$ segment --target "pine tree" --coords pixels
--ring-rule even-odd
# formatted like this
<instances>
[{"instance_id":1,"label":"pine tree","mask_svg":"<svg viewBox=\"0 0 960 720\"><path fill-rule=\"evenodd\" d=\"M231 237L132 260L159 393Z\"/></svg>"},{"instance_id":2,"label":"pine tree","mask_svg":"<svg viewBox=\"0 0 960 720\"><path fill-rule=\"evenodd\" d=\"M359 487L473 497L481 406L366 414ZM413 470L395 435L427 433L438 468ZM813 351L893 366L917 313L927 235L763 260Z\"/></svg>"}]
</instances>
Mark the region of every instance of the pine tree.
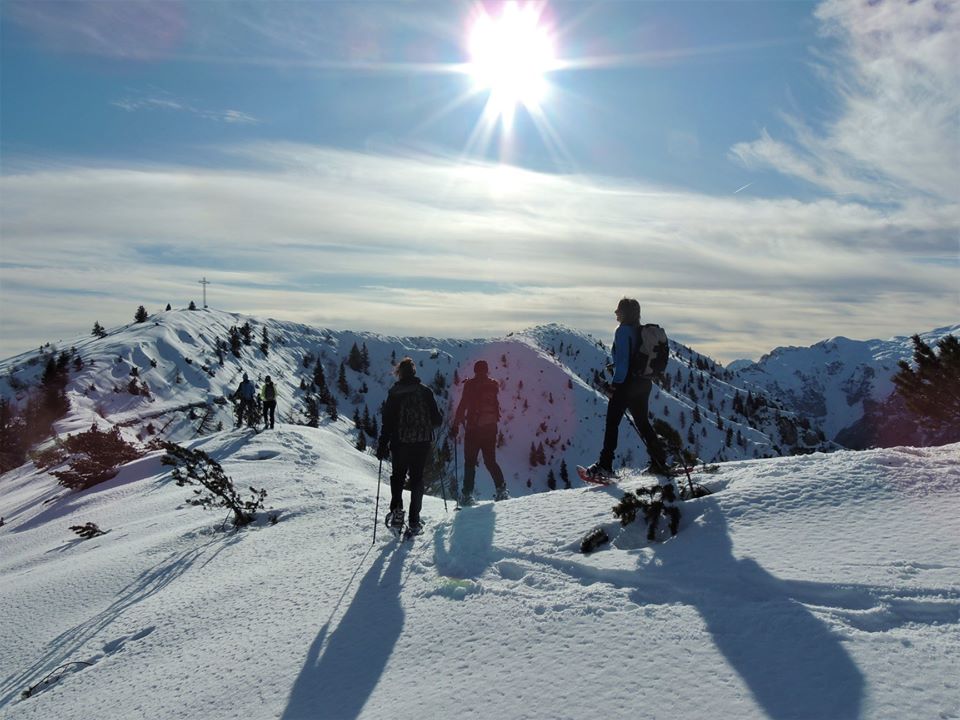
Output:
<instances>
[{"instance_id":1,"label":"pine tree","mask_svg":"<svg viewBox=\"0 0 960 720\"><path fill-rule=\"evenodd\" d=\"M171 311L172 309L171 305L169 302L166 306L165 311Z\"/></svg>"},{"instance_id":2,"label":"pine tree","mask_svg":"<svg viewBox=\"0 0 960 720\"><path fill-rule=\"evenodd\" d=\"M240 331L236 326L232 326L229 330L229 342L231 351L234 356L239 358L241 351L241 338Z\"/></svg>"},{"instance_id":3,"label":"pine tree","mask_svg":"<svg viewBox=\"0 0 960 720\"><path fill-rule=\"evenodd\" d=\"M909 409L917 415L922 423L934 429L947 429L951 439L960 433L960 339L954 335L948 335L939 340L936 347L939 354L922 340L917 334L913 338L915 369L903 360L898 363L900 371L892 378L897 390Z\"/></svg>"},{"instance_id":4,"label":"pine tree","mask_svg":"<svg viewBox=\"0 0 960 720\"><path fill-rule=\"evenodd\" d=\"M64 448L70 455L69 470L54 471L52 474L58 478L61 485L71 489L80 490L88 488L115 476L120 466L141 456L138 450L133 446L123 440L116 426L109 431L101 431L94 423L88 431L69 436L64 442Z\"/></svg>"},{"instance_id":5,"label":"pine tree","mask_svg":"<svg viewBox=\"0 0 960 720\"><path fill-rule=\"evenodd\" d=\"M338 406L336 398L333 394L330 394L326 404L326 411L330 420L335 421L339 419Z\"/></svg>"},{"instance_id":6,"label":"pine tree","mask_svg":"<svg viewBox=\"0 0 960 720\"><path fill-rule=\"evenodd\" d=\"M356 342L354 342L349 352L347 364L351 369L357 372L361 372L363 368L363 363L361 354Z\"/></svg>"},{"instance_id":7,"label":"pine tree","mask_svg":"<svg viewBox=\"0 0 960 720\"><path fill-rule=\"evenodd\" d=\"M554 470L550 467L547 477L547 485L550 490L555 490L557 485Z\"/></svg>"},{"instance_id":8,"label":"pine tree","mask_svg":"<svg viewBox=\"0 0 960 720\"><path fill-rule=\"evenodd\" d=\"M307 394L304 400L305 408L306 425L314 428L319 427L319 419L320 413L319 404L316 397L311 394Z\"/></svg>"},{"instance_id":9,"label":"pine tree","mask_svg":"<svg viewBox=\"0 0 960 720\"><path fill-rule=\"evenodd\" d=\"M372 421L368 406L364 404L364 409L363 414L361 420L361 428L366 432L370 434L370 430Z\"/></svg>"},{"instance_id":10,"label":"pine tree","mask_svg":"<svg viewBox=\"0 0 960 720\"><path fill-rule=\"evenodd\" d=\"M41 381L41 394L37 417L32 424L42 434L47 434L56 420L64 416L70 410L70 404L66 392L66 386L69 378L65 368L60 365L51 354L48 360Z\"/></svg>"},{"instance_id":11,"label":"pine tree","mask_svg":"<svg viewBox=\"0 0 960 720\"><path fill-rule=\"evenodd\" d=\"M137 309L135 313L134 320L138 323L142 323L146 321L149 317L147 312L144 306L140 305Z\"/></svg>"},{"instance_id":12,"label":"pine tree","mask_svg":"<svg viewBox=\"0 0 960 720\"><path fill-rule=\"evenodd\" d=\"M268 355L270 342L267 327L263 326L262 328L260 348L264 355Z\"/></svg>"},{"instance_id":13,"label":"pine tree","mask_svg":"<svg viewBox=\"0 0 960 720\"><path fill-rule=\"evenodd\" d=\"M98 338L103 338L107 336L107 333L99 321L95 321L91 334Z\"/></svg>"},{"instance_id":14,"label":"pine tree","mask_svg":"<svg viewBox=\"0 0 960 720\"><path fill-rule=\"evenodd\" d=\"M240 333L242 337L243 345L249 346L252 344L253 330L248 320L240 329Z\"/></svg>"},{"instance_id":15,"label":"pine tree","mask_svg":"<svg viewBox=\"0 0 960 720\"><path fill-rule=\"evenodd\" d=\"M564 487L568 489L571 487L567 464L566 464L565 459L561 461L560 472L560 480L564 483Z\"/></svg>"},{"instance_id":16,"label":"pine tree","mask_svg":"<svg viewBox=\"0 0 960 720\"><path fill-rule=\"evenodd\" d=\"M326 401L329 396L329 389L326 382L325 375L321 359L318 358L314 367L313 378L313 382L316 388L322 402L326 403Z\"/></svg>"},{"instance_id":17,"label":"pine tree","mask_svg":"<svg viewBox=\"0 0 960 720\"><path fill-rule=\"evenodd\" d=\"M369 374L370 368L370 358L368 349L365 342L364 342L361 349L361 371L366 374Z\"/></svg>"},{"instance_id":18,"label":"pine tree","mask_svg":"<svg viewBox=\"0 0 960 720\"><path fill-rule=\"evenodd\" d=\"M350 390L345 371L345 365L342 361L339 367L337 385L338 391L345 397L349 396Z\"/></svg>"},{"instance_id":19,"label":"pine tree","mask_svg":"<svg viewBox=\"0 0 960 720\"><path fill-rule=\"evenodd\" d=\"M26 461L27 441L27 428L24 420L16 415L8 399L0 397L0 474L19 466Z\"/></svg>"},{"instance_id":20,"label":"pine tree","mask_svg":"<svg viewBox=\"0 0 960 720\"><path fill-rule=\"evenodd\" d=\"M362 452L367 449L366 434L361 428L358 433L357 441L355 446L357 450Z\"/></svg>"},{"instance_id":21,"label":"pine tree","mask_svg":"<svg viewBox=\"0 0 960 720\"><path fill-rule=\"evenodd\" d=\"M196 311L197 309L195 302L191 300L188 307L188 310L192 311Z\"/></svg>"},{"instance_id":22,"label":"pine tree","mask_svg":"<svg viewBox=\"0 0 960 720\"><path fill-rule=\"evenodd\" d=\"M546 460L544 447L542 442L540 442L537 447L536 451L537 463L540 465L546 465Z\"/></svg>"}]
</instances>

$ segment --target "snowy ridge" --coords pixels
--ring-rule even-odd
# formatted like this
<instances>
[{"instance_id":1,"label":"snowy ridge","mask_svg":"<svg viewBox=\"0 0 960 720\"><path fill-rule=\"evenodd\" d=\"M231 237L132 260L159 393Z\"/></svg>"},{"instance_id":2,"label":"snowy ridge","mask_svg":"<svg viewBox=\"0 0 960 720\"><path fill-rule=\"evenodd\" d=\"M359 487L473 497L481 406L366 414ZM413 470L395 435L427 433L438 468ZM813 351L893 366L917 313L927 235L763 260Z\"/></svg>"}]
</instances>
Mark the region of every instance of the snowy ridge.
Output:
<instances>
[{"instance_id":1,"label":"snowy ridge","mask_svg":"<svg viewBox=\"0 0 960 720\"><path fill-rule=\"evenodd\" d=\"M380 529L371 547L378 468L375 458L356 451L338 427L281 426L275 432L225 431L194 442L218 459L238 486L264 486L281 521L234 533L217 530L222 518L182 503L189 491L174 485L156 453L123 468L116 478L83 493L65 494L50 476L26 466L0 477L0 576L0 644L0 717L11 718L161 717L166 718L546 718L620 717L640 710L650 718L831 718L958 717L960 705L955 659L960 651L960 445L924 449L904 448L724 463L717 472L697 475L715 494L682 504L681 533L663 543L647 543L643 526L618 527L609 510L622 491L649 481L628 473L620 488L576 488L489 503L455 513L437 497L425 497L426 535L400 546ZM610 528L613 541L587 557L578 552L579 537L598 524ZM64 663L76 662L54 683L21 700L21 692ZM81 541L67 527L94 521L109 533ZM382 487L380 515L390 491Z\"/></svg>"},{"instance_id":2,"label":"snowy ridge","mask_svg":"<svg viewBox=\"0 0 960 720\"><path fill-rule=\"evenodd\" d=\"M872 409L887 401L895 389L891 378L898 372L898 361L912 362L913 345L910 337L899 336L888 340L857 341L842 337L827 339L809 347L783 347L775 349L756 363L737 361L728 367L736 373L738 380L764 389L785 405L822 426L828 438L855 447L862 446L864 431L856 426ZM960 335L960 323L919 334L922 340L932 346L947 335ZM867 431L868 438L875 443L879 439Z\"/></svg>"},{"instance_id":3,"label":"snowy ridge","mask_svg":"<svg viewBox=\"0 0 960 720\"><path fill-rule=\"evenodd\" d=\"M360 432L353 423L354 414L379 420L379 409L393 380L391 372L396 360L408 354L416 361L420 378L434 389L448 422L459 400L461 382L472 376L473 363L483 358L501 386L502 435L497 455L513 496L546 490L551 471L558 487L564 461L572 483L579 484L572 466L595 461L601 445L607 398L597 389L610 353L603 341L560 325L547 325L493 339L459 340L424 337L392 337L363 332L337 331L270 319L258 319L215 310L171 310L114 330L102 339L86 336L0 362L0 395L22 408L35 396L46 361L66 351L72 360L67 392L71 412L56 424L57 433L68 434L88 429L93 424L119 426L126 438L143 444L155 437L181 442L231 428L235 420L229 399L245 371L258 385L270 374L278 390L278 422L306 424L316 362L321 362L329 391L336 397L339 419L331 420L322 410L317 424L333 427L356 444ZM763 457L828 448L819 430L760 390L753 391L759 403L747 412L736 411L737 395L745 399L749 393L714 362L681 345L673 344L666 382L651 395L650 414L672 425L684 443L706 461ZM648 464L647 452L629 424L623 422L615 467L637 468ZM229 347L230 331L248 325L251 343L240 345L236 356ZM354 347L367 353L367 367L354 370L349 363ZM492 486L481 469L478 492L492 492ZM446 447L446 473L453 473L452 447ZM375 437L366 436L367 452L373 452ZM337 387L341 366L345 387ZM265 331L267 352L261 349Z\"/></svg>"}]
</instances>

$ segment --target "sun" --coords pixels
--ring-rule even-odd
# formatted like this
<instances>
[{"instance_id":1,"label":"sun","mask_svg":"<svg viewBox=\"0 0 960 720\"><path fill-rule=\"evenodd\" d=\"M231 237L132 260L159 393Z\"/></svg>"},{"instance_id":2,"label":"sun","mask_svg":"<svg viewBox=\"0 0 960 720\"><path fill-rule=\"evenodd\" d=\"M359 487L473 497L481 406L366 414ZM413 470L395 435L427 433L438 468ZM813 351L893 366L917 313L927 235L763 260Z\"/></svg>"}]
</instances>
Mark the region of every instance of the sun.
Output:
<instances>
[{"instance_id":1,"label":"sun","mask_svg":"<svg viewBox=\"0 0 960 720\"><path fill-rule=\"evenodd\" d=\"M502 5L499 16L492 16L484 8L479 11L469 35L469 59L468 70L477 92L489 92L487 111L509 123L518 105L533 111L538 110L547 93L548 85L545 76L554 67L555 61L553 42L548 28L541 24L542 4L508 2Z\"/></svg>"}]
</instances>

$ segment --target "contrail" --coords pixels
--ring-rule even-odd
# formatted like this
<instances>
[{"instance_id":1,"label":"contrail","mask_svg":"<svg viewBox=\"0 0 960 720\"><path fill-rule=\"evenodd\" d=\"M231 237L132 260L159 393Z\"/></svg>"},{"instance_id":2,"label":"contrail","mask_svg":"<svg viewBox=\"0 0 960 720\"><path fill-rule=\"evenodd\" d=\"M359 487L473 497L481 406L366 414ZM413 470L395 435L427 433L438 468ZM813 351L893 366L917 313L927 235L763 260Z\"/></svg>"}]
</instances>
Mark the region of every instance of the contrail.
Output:
<instances>
[{"instance_id":1,"label":"contrail","mask_svg":"<svg viewBox=\"0 0 960 720\"><path fill-rule=\"evenodd\" d=\"M735 190L733 194L736 194L749 187L754 183L750 182L736 190Z\"/></svg>"}]
</instances>

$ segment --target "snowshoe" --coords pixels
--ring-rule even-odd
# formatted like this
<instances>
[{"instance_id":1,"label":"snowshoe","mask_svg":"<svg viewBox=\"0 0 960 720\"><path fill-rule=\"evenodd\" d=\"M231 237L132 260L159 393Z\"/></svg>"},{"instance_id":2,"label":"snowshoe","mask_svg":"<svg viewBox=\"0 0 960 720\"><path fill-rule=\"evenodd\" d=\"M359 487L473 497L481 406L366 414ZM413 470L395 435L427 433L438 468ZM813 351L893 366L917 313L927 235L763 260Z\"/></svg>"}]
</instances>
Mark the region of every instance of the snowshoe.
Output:
<instances>
[{"instance_id":1,"label":"snowshoe","mask_svg":"<svg viewBox=\"0 0 960 720\"><path fill-rule=\"evenodd\" d=\"M407 526L403 532L402 539L405 540L410 540L419 535L423 533L423 527L422 523L415 523Z\"/></svg>"},{"instance_id":2,"label":"snowshoe","mask_svg":"<svg viewBox=\"0 0 960 720\"><path fill-rule=\"evenodd\" d=\"M598 485L609 485L615 483L616 477L611 469L605 468L598 463L595 463L589 467L577 466L577 473L581 480L588 483Z\"/></svg>"},{"instance_id":3,"label":"snowshoe","mask_svg":"<svg viewBox=\"0 0 960 720\"><path fill-rule=\"evenodd\" d=\"M469 507L475 505L476 501L471 493L461 493L459 500L459 505L462 507Z\"/></svg>"},{"instance_id":4,"label":"snowshoe","mask_svg":"<svg viewBox=\"0 0 960 720\"><path fill-rule=\"evenodd\" d=\"M509 499L509 494L506 487L501 487L496 489L494 496L494 501L500 501Z\"/></svg>"},{"instance_id":5,"label":"snowshoe","mask_svg":"<svg viewBox=\"0 0 960 720\"><path fill-rule=\"evenodd\" d=\"M404 529L404 512L402 508L387 512L384 522L387 528L393 533L395 537L399 538Z\"/></svg>"}]
</instances>

